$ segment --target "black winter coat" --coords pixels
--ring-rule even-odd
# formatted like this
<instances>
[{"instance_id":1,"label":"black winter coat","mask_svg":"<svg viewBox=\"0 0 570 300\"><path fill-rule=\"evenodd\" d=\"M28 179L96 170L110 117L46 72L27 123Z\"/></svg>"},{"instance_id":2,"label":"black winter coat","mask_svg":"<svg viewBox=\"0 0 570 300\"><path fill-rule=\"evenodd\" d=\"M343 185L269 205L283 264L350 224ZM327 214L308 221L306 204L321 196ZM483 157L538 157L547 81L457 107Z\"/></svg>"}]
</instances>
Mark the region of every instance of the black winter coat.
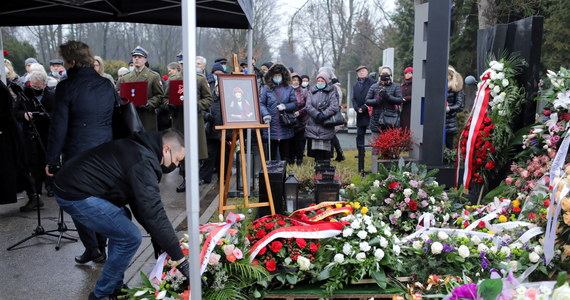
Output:
<instances>
[{"instance_id":1,"label":"black winter coat","mask_svg":"<svg viewBox=\"0 0 570 300\"><path fill-rule=\"evenodd\" d=\"M374 84L374 80L368 77L363 80L358 79L356 83L354 84L353 89L352 106L357 114L357 127L368 127L370 123L370 115L368 111L368 106L366 106L366 98L369 88ZM358 113L360 108L362 108L362 113Z\"/></svg>"},{"instance_id":2,"label":"black winter coat","mask_svg":"<svg viewBox=\"0 0 570 300\"><path fill-rule=\"evenodd\" d=\"M384 124L380 117L383 112L392 115L399 114L399 106L403 101L400 86L398 83L389 82L391 83L384 85L377 83L373 84L369 90L366 97L367 100L366 105L373 107L370 125L370 130L374 132L379 132L391 125ZM385 90L386 94L383 98L380 94L381 87Z\"/></svg>"},{"instance_id":3,"label":"black winter coat","mask_svg":"<svg viewBox=\"0 0 570 300\"><path fill-rule=\"evenodd\" d=\"M23 149L19 126L17 124L13 114L13 106L14 100L7 86L0 80L0 171L0 204L17 203L17 174L25 168L24 161L21 156Z\"/></svg>"},{"instance_id":4,"label":"black winter coat","mask_svg":"<svg viewBox=\"0 0 570 300\"><path fill-rule=\"evenodd\" d=\"M24 136L28 139L32 138L33 128L30 121L25 120L25 112L40 113L47 112L50 116L52 112L55 100L54 90L51 88L45 88L42 93L41 99L38 101L34 94L34 90L29 87L24 87L24 93L28 100L21 98L15 103L15 114L16 120L22 124ZM48 116L42 114L40 115L36 114L32 119L40 135L42 141L46 146L49 131L50 121Z\"/></svg>"},{"instance_id":5,"label":"black winter coat","mask_svg":"<svg viewBox=\"0 0 570 300\"><path fill-rule=\"evenodd\" d=\"M159 132L146 132L144 133L136 133L131 137L112 141L83 152L67 162L55 176L54 189L55 194L63 199L70 201L80 200L93 196L106 200L119 207L129 205L137 221L149 232L151 236L175 261L183 257L175 232L165 212L161 198L159 185L162 175L161 163L162 157L162 138Z\"/></svg>"},{"instance_id":6,"label":"black winter coat","mask_svg":"<svg viewBox=\"0 0 570 300\"><path fill-rule=\"evenodd\" d=\"M55 102L49 134L46 161L51 164L59 163L59 157L62 153L65 160L93 147L112 140L112 117L115 99L118 95L111 81L101 76L92 68L72 68L67 71L68 78L60 82L57 87L55 97Z\"/></svg>"},{"instance_id":7,"label":"black winter coat","mask_svg":"<svg viewBox=\"0 0 570 300\"><path fill-rule=\"evenodd\" d=\"M447 104L450 110L446 114L445 128L447 133L451 133L453 134L457 132L457 120L456 116L458 112L462 110L464 103L464 94L462 91L456 92L449 90L447 98Z\"/></svg>"}]
</instances>

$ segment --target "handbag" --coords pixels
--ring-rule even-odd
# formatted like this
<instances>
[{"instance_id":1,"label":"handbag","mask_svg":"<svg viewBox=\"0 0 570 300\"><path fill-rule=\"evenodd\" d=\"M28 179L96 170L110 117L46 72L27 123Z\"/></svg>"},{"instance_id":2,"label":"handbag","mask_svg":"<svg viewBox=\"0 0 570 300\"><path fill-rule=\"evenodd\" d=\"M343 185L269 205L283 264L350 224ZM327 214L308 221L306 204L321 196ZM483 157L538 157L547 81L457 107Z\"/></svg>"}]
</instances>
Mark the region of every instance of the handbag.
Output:
<instances>
[{"instance_id":1,"label":"handbag","mask_svg":"<svg viewBox=\"0 0 570 300\"><path fill-rule=\"evenodd\" d=\"M323 126L328 127L332 127L336 126L345 124L345 120L344 116L340 110L339 111L335 113L335 114L323 121Z\"/></svg>"},{"instance_id":2,"label":"handbag","mask_svg":"<svg viewBox=\"0 0 570 300\"><path fill-rule=\"evenodd\" d=\"M115 93L115 103L113 113L112 125L113 135L113 139L118 139L127 137L131 135L136 132L144 132L145 130L139 116L133 103L126 99L121 98Z\"/></svg>"},{"instance_id":3,"label":"handbag","mask_svg":"<svg viewBox=\"0 0 570 300\"><path fill-rule=\"evenodd\" d=\"M289 113L285 111L280 111L280 114L279 114L281 125L285 127L292 127L296 126L298 121L296 116L295 113Z\"/></svg>"},{"instance_id":4,"label":"handbag","mask_svg":"<svg viewBox=\"0 0 570 300\"><path fill-rule=\"evenodd\" d=\"M379 118L379 125L385 126L396 127L400 127L400 112L398 109L392 110L393 109L387 110L389 109L384 108Z\"/></svg>"}]
</instances>

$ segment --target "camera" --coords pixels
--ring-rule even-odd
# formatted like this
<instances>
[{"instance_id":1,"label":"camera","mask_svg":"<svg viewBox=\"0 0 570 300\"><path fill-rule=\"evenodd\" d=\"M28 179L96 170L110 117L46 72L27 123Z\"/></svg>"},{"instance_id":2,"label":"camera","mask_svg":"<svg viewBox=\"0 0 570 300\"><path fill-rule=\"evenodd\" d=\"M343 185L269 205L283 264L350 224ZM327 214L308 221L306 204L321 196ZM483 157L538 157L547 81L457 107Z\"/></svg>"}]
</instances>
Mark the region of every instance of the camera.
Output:
<instances>
[{"instance_id":1,"label":"camera","mask_svg":"<svg viewBox=\"0 0 570 300\"><path fill-rule=\"evenodd\" d=\"M49 173L54 174L54 175L61 169L61 165L59 164L48 164L48 169Z\"/></svg>"}]
</instances>

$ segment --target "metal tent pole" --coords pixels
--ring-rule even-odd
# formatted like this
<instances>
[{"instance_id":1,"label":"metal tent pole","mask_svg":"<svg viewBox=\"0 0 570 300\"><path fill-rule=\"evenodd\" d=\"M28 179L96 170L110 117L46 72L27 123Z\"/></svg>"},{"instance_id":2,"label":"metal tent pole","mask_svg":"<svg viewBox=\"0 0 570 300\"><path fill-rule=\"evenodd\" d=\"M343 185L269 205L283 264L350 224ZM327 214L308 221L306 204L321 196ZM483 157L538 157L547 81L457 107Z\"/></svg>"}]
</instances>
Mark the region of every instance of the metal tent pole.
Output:
<instances>
[{"instance_id":1,"label":"metal tent pole","mask_svg":"<svg viewBox=\"0 0 570 300\"><path fill-rule=\"evenodd\" d=\"M199 251L200 253L199 228L199 213L200 207L199 198L199 162L198 155L199 147L191 147L198 144L198 128L197 87L195 83L197 82L197 75L191 67L183 74L185 83L183 87L185 96L184 107L184 121L186 157L185 162L187 181L186 204L189 241L189 245L192 245L189 250L190 278L191 299L196 300L202 300L201 286L200 265ZM195 66L196 52L196 0L182 0L182 18L183 62L185 66Z\"/></svg>"}]
</instances>

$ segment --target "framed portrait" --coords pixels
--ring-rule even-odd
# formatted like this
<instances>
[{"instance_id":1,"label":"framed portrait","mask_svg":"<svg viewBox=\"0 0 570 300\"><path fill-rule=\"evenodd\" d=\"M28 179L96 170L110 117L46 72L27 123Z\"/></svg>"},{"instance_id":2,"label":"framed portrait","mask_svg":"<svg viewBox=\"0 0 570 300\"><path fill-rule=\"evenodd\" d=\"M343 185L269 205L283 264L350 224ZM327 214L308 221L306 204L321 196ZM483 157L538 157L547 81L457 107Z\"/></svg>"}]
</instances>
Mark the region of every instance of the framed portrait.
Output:
<instances>
[{"instance_id":1,"label":"framed portrait","mask_svg":"<svg viewBox=\"0 0 570 300\"><path fill-rule=\"evenodd\" d=\"M224 125L259 125L261 120L257 88L257 81L255 75L219 75L218 78L222 116Z\"/></svg>"}]
</instances>

